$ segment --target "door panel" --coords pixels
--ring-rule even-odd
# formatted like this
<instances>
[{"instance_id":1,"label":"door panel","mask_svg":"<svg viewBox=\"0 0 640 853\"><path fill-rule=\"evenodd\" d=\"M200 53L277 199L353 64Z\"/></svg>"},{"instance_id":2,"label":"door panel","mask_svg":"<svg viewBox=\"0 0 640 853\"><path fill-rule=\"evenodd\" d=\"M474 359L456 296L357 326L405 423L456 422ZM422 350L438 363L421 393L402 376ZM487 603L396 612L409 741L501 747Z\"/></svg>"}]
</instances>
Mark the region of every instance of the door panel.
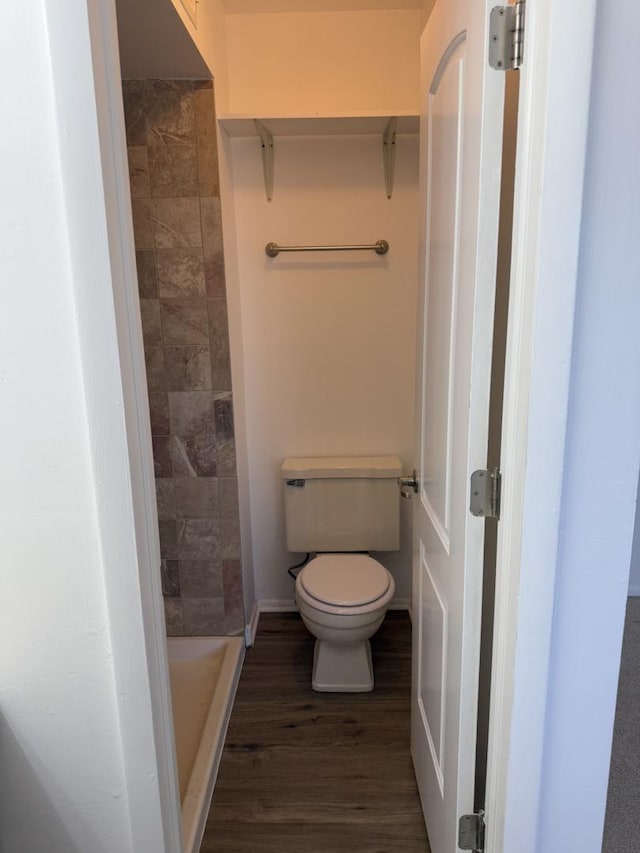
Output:
<instances>
[{"instance_id":1,"label":"door panel","mask_svg":"<svg viewBox=\"0 0 640 853\"><path fill-rule=\"evenodd\" d=\"M439 784L443 792L443 780L442 759L444 740L444 723L446 716L446 671L447 611L426 561L424 547L421 542L420 549L421 572L420 577L420 597L421 605L419 613L420 663L418 670L419 681L417 688L418 705Z\"/></svg>"},{"instance_id":2,"label":"door panel","mask_svg":"<svg viewBox=\"0 0 640 853\"><path fill-rule=\"evenodd\" d=\"M424 473L422 499L447 552L449 548L451 434L453 397L452 392L455 367L455 336L458 264L459 200L462 134L461 107L464 58L460 51L447 52L430 89L427 122L428 165L427 170L428 197L427 204L427 220L429 228L427 275L431 284L426 295L426 313L429 318L429 335L425 342L424 383L422 423L430 426L421 433L421 469ZM464 39L457 38L452 45L460 46Z\"/></svg>"},{"instance_id":3,"label":"door panel","mask_svg":"<svg viewBox=\"0 0 640 853\"><path fill-rule=\"evenodd\" d=\"M421 175L422 221L420 338L422 342L418 367L419 416L417 450L421 474L420 496L414 503L414 566L413 583L414 637L412 723L412 754L433 853L456 852L458 815L473 811L473 800L480 632L484 522L468 512L468 486L470 471L486 466L489 390L498 224L504 76L488 67L485 40L489 3L460 0L438 0L421 40L422 108L421 123Z\"/></svg>"}]
</instances>

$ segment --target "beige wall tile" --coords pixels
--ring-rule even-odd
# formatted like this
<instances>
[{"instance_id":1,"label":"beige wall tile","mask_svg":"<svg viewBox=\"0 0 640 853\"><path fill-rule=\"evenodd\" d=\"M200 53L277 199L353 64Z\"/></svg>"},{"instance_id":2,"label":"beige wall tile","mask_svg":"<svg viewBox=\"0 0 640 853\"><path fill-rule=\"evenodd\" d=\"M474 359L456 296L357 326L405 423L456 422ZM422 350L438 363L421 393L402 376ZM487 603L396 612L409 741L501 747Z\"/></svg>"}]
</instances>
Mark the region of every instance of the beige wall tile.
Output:
<instances>
[{"instance_id":1,"label":"beige wall tile","mask_svg":"<svg viewBox=\"0 0 640 853\"><path fill-rule=\"evenodd\" d=\"M211 369L211 386L215 392L232 391L232 382L230 365L213 365Z\"/></svg>"},{"instance_id":2,"label":"beige wall tile","mask_svg":"<svg viewBox=\"0 0 640 853\"><path fill-rule=\"evenodd\" d=\"M235 477L237 473L235 445L234 439L222 442L216 444L216 463L218 476L223 477Z\"/></svg>"},{"instance_id":3,"label":"beige wall tile","mask_svg":"<svg viewBox=\"0 0 640 853\"><path fill-rule=\"evenodd\" d=\"M212 392L204 391L194 392L169 392L169 406L171 434L183 437L195 436L203 432L208 432L214 430L214 400Z\"/></svg>"},{"instance_id":4,"label":"beige wall tile","mask_svg":"<svg viewBox=\"0 0 640 853\"><path fill-rule=\"evenodd\" d=\"M230 363L230 349L229 340L228 317L226 299L208 299L207 302L209 333L212 365L219 366L228 366Z\"/></svg>"},{"instance_id":5,"label":"beige wall tile","mask_svg":"<svg viewBox=\"0 0 640 853\"><path fill-rule=\"evenodd\" d=\"M177 597L181 596L179 568L179 564L177 560L163 560L161 562L161 571L162 591L164 596Z\"/></svg>"},{"instance_id":6,"label":"beige wall tile","mask_svg":"<svg viewBox=\"0 0 640 853\"><path fill-rule=\"evenodd\" d=\"M205 429L192 436L171 436L171 451L173 475L177 477L215 477L217 473L217 451L214 431L212 426L210 429Z\"/></svg>"},{"instance_id":7,"label":"beige wall tile","mask_svg":"<svg viewBox=\"0 0 640 853\"><path fill-rule=\"evenodd\" d=\"M234 440L234 431L233 408L232 395L228 392L216 392L214 395L214 409L216 438L218 444Z\"/></svg>"},{"instance_id":8,"label":"beige wall tile","mask_svg":"<svg viewBox=\"0 0 640 853\"><path fill-rule=\"evenodd\" d=\"M179 563L180 583L182 594L188 598L201 598L212 597L219 598L223 596L223 578L222 565L219 561L201 560L181 560Z\"/></svg>"},{"instance_id":9,"label":"beige wall tile","mask_svg":"<svg viewBox=\"0 0 640 853\"><path fill-rule=\"evenodd\" d=\"M218 170L218 158L213 90L199 90L194 95L196 122L199 192L200 196L220 196Z\"/></svg>"},{"instance_id":10,"label":"beige wall tile","mask_svg":"<svg viewBox=\"0 0 640 853\"><path fill-rule=\"evenodd\" d=\"M201 198L200 202L202 218L202 226L207 294L210 298L224 297L226 292L223 246L223 237L220 198Z\"/></svg>"},{"instance_id":11,"label":"beige wall tile","mask_svg":"<svg viewBox=\"0 0 640 853\"><path fill-rule=\"evenodd\" d=\"M143 250L136 250L136 263L138 282L138 290L140 298L154 298L158 296L158 291L156 261L156 255L155 250L149 249Z\"/></svg>"},{"instance_id":12,"label":"beige wall tile","mask_svg":"<svg viewBox=\"0 0 640 853\"><path fill-rule=\"evenodd\" d=\"M158 299L141 299L140 304L141 320L145 350L150 347L162 345L162 334L160 314L160 304Z\"/></svg>"},{"instance_id":13,"label":"beige wall tile","mask_svg":"<svg viewBox=\"0 0 640 853\"><path fill-rule=\"evenodd\" d=\"M154 464L154 470L156 478L167 478L173 476L173 472L171 456L171 438L168 436L152 436Z\"/></svg>"},{"instance_id":14,"label":"beige wall tile","mask_svg":"<svg viewBox=\"0 0 640 853\"><path fill-rule=\"evenodd\" d=\"M184 617L184 628L186 636L212 636L224 634L225 627L224 612L224 600L222 596L214 598L181 598Z\"/></svg>"},{"instance_id":15,"label":"beige wall tile","mask_svg":"<svg viewBox=\"0 0 640 853\"><path fill-rule=\"evenodd\" d=\"M220 501L218 491L218 482L216 478L196 477L189 477L185 478L177 478L175 482L176 518L217 518L220 514Z\"/></svg>"},{"instance_id":16,"label":"beige wall tile","mask_svg":"<svg viewBox=\"0 0 640 853\"><path fill-rule=\"evenodd\" d=\"M150 419L152 435L163 435L168 436L170 432L169 427L170 422L169 417L168 396L166 392L149 392Z\"/></svg>"},{"instance_id":17,"label":"beige wall tile","mask_svg":"<svg viewBox=\"0 0 640 853\"><path fill-rule=\"evenodd\" d=\"M177 539L177 530L175 520L167 521L159 521L160 545L161 557L164 559L177 559L178 552Z\"/></svg>"},{"instance_id":18,"label":"beige wall tile","mask_svg":"<svg viewBox=\"0 0 640 853\"><path fill-rule=\"evenodd\" d=\"M160 478L156 480L156 492L158 515L159 520L171 520L176 518L175 487L173 478Z\"/></svg>"},{"instance_id":19,"label":"beige wall tile","mask_svg":"<svg viewBox=\"0 0 640 853\"><path fill-rule=\"evenodd\" d=\"M132 211L135 249L155 249L155 228L152 207L152 203L150 199L132 199Z\"/></svg>"},{"instance_id":20,"label":"beige wall tile","mask_svg":"<svg viewBox=\"0 0 640 853\"><path fill-rule=\"evenodd\" d=\"M177 347L165 347L165 354L167 390L176 391L203 390L210 390L212 386L209 348L205 346L181 346Z\"/></svg>"},{"instance_id":21,"label":"beige wall tile","mask_svg":"<svg viewBox=\"0 0 640 853\"><path fill-rule=\"evenodd\" d=\"M168 346L208 345L209 338L206 300L193 298L160 299L160 303L163 337L164 343Z\"/></svg>"},{"instance_id":22,"label":"beige wall tile","mask_svg":"<svg viewBox=\"0 0 640 853\"><path fill-rule=\"evenodd\" d=\"M164 354L164 349L160 346L150 346L145 349L145 360L148 391L162 391L167 390L167 385Z\"/></svg>"},{"instance_id":23,"label":"beige wall tile","mask_svg":"<svg viewBox=\"0 0 640 853\"><path fill-rule=\"evenodd\" d=\"M132 198L148 198L150 195L150 181L149 164L146 146L128 146L128 159L130 188Z\"/></svg>"},{"instance_id":24,"label":"beige wall tile","mask_svg":"<svg viewBox=\"0 0 640 853\"><path fill-rule=\"evenodd\" d=\"M193 97L193 82L184 80L146 80L146 114L147 134L146 141L149 146L175 144L195 144L195 115Z\"/></svg>"},{"instance_id":25,"label":"beige wall tile","mask_svg":"<svg viewBox=\"0 0 640 853\"><path fill-rule=\"evenodd\" d=\"M165 597L164 602L166 628L168 636L184 636L184 619L181 599L174 597Z\"/></svg>"},{"instance_id":26,"label":"beige wall tile","mask_svg":"<svg viewBox=\"0 0 640 853\"><path fill-rule=\"evenodd\" d=\"M148 147L148 176L151 196L176 198L194 196L198 196L198 171L195 145L168 145Z\"/></svg>"},{"instance_id":27,"label":"beige wall tile","mask_svg":"<svg viewBox=\"0 0 640 853\"><path fill-rule=\"evenodd\" d=\"M177 249L161 250L157 254L158 293L162 297L205 296L204 262L202 249L198 248L190 249Z\"/></svg>"},{"instance_id":28,"label":"beige wall tile","mask_svg":"<svg viewBox=\"0 0 640 853\"><path fill-rule=\"evenodd\" d=\"M140 306L143 328L159 520L162 582L169 636L242 634L244 623L232 395L214 100L212 81L146 81L128 81L123 84Z\"/></svg>"},{"instance_id":29,"label":"beige wall tile","mask_svg":"<svg viewBox=\"0 0 640 853\"><path fill-rule=\"evenodd\" d=\"M218 519L179 519L176 523L178 550L179 559L205 559L210 560L219 559L221 550L219 524Z\"/></svg>"},{"instance_id":30,"label":"beige wall tile","mask_svg":"<svg viewBox=\"0 0 640 853\"><path fill-rule=\"evenodd\" d=\"M241 564L239 559L223 559L223 580L224 592L225 626L226 633L230 635L239 634L243 632L245 621Z\"/></svg>"},{"instance_id":31,"label":"beige wall tile","mask_svg":"<svg viewBox=\"0 0 640 853\"><path fill-rule=\"evenodd\" d=\"M199 200L195 198L157 198L148 203L153 205L153 219L155 239L155 244L158 249L164 249L198 247L202 246L202 235L200 221L200 213ZM138 248L146 248L145 245Z\"/></svg>"},{"instance_id":32,"label":"beige wall tile","mask_svg":"<svg viewBox=\"0 0 640 853\"><path fill-rule=\"evenodd\" d=\"M218 480L220 495L220 526L222 545L222 559L240 559L241 555L237 482L236 478L222 478Z\"/></svg>"},{"instance_id":33,"label":"beige wall tile","mask_svg":"<svg viewBox=\"0 0 640 853\"><path fill-rule=\"evenodd\" d=\"M129 80L123 82L123 99L126 133L128 146L146 145L147 138L146 115L146 88L145 81L139 80Z\"/></svg>"}]
</instances>

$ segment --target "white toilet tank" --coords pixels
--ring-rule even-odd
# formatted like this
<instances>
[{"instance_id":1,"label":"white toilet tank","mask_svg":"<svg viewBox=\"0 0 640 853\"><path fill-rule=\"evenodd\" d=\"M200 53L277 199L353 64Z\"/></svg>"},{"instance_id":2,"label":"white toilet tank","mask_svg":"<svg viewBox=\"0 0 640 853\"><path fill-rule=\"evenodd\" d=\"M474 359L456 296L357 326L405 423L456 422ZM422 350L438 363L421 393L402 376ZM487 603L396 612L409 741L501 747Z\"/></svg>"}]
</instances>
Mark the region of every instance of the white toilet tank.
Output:
<instances>
[{"instance_id":1,"label":"white toilet tank","mask_svg":"<svg viewBox=\"0 0 640 853\"><path fill-rule=\"evenodd\" d=\"M321 457L284 459L281 469L284 486L287 547L291 552L393 551L399 549L399 527L400 505L397 479L402 473L401 460L396 456L374 457Z\"/></svg>"}]
</instances>

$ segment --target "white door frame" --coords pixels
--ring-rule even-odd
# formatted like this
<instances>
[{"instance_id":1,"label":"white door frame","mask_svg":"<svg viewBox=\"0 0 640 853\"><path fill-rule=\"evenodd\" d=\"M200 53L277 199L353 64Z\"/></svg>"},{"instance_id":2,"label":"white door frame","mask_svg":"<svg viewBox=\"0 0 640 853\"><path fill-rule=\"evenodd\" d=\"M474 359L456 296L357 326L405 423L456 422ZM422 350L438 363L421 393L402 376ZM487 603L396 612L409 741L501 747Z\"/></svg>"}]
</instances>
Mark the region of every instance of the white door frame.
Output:
<instances>
[{"instance_id":1,"label":"white door frame","mask_svg":"<svg viewBox=\"0 0 640 853\"><path fill-rule=\"evenodd\" d=\"M503 474L502 509L498 543L493 664L487 786L487 850L493 853L525 853L535 850L543 769L542 765L563 470L588 123L596 0L527 0L524 61L521 71L511 285L507 344L501 464Z\"/></svg>"},{"instance_id":2,"label":"white door frame","mask_svg":"<svg viewBox=\"0 0 640 853\"><path fill-rule=\"evenodd\" d=\"M81 355L95 478L102 485L96 501L105 570L105 593L113 653L113 675L119 699L118 714L131 828L132 850L177 853L182 850L181 823L159 562L160 553L146 378L138 296L120 74L115 5L113 0L66 1L47 4L46 14L61 142L61 163L79 322Z\"/></svg>"}]
</instances>

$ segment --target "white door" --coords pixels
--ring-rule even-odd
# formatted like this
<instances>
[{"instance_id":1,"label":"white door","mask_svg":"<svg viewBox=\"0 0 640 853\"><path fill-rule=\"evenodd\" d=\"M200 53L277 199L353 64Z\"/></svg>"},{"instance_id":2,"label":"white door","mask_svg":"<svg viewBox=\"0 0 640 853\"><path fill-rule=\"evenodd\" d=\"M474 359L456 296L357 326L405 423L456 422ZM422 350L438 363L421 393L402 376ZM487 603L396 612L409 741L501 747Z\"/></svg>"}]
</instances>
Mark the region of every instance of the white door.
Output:
<instances>
[{"instance_id":1,"label":"white door","mask_svg":"<svg viewBox=\"0 0 640 853\"><path fill-rule=\"evenodd\" d=\"M485 0L438 0L421 41L422 104L421 129L421 195L424 214L421 277L423 295L419 324L423 342L418 369L419 403L418 452L421 487L414 504L412 755L433 853L455 853L458 817L473 810L484 521L469 514L469 475L474 469L486 467L489 398L501 162L504 75L487 66L487 36L489 5Z\"/></svg>"}]
</instances>

